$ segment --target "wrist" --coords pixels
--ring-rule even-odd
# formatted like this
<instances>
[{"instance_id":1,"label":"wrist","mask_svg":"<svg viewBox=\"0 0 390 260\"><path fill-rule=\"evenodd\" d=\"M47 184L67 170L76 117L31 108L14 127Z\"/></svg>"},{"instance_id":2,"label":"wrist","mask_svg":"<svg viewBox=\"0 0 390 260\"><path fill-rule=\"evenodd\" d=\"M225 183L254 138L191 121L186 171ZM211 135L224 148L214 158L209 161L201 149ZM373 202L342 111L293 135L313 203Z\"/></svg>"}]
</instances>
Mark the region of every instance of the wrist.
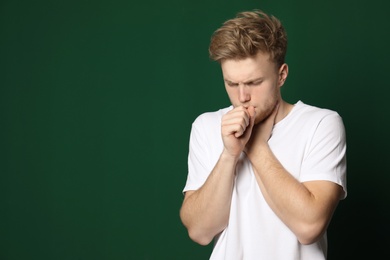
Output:
<instances>
[{"instance_id":1,"label":"wrist","mask_svg":"<svg viewBox=\"0 0 390 260\"><path fill-rule=\"evenodd\" d=\"M262 156L262 153L267 150L270 149L268 143L266 142L259 142L258 144L254 146L246 147L244 151L248 158L257 158L260 156Z\"/></svg>"},{"instance_id":2,"label":"wrist","mask_svg":"<svg viewBox=\"0 0 390 260\"><path fill-rule=\"evenodd\" d=\"M220 156L220 160L225 162L228 163L233 163L235 164L238 160L240 156L241 153L235 154L230 153L230 152L225 149L224 149L221 154Z\"/></svg>"}]
</instances>

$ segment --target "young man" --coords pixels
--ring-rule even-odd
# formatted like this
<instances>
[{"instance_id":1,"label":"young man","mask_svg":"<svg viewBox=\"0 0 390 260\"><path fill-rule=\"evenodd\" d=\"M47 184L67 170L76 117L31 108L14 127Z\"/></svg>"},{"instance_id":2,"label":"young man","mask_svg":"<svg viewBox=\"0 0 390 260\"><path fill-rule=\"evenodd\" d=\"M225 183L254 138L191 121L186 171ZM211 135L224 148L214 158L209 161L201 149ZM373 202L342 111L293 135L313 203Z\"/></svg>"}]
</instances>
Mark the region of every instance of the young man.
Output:
<instances>
[{"instance_id":1,"label":"young man","mask_svg":"<svg viewBox=\"0 0 390 260\"><path fill-rule=\"evenodd\" d=\"M260 11L241 12L233 19L227 21L213 34L209 49L211 59L220 63L226 90L232 105L217 111L202 114L193 123L190 138L187 181L184 190L185 196L180 213L181 220L187 229L191 239L204 246L214 240L214 247L210 259L255 260L262 259L271 260L306 259L311 260L326 259L327 249L326 230L340 199L346 198L346 142L344 124L337 112L304 104L301 100L294 104L289 104L282 99L280 90L288 75L288 66L285 62L287 39L285 31L279 20Z\"/></svg>"}]
</instances>

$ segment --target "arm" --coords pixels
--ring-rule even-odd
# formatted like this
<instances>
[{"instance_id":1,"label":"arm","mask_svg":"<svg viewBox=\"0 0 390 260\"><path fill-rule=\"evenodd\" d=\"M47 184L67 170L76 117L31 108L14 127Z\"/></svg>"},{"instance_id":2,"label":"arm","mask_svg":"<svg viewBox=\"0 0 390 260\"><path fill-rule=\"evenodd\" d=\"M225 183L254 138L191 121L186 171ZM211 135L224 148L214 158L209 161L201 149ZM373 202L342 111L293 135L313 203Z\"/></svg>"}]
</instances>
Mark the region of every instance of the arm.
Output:
<instances>
[{"instance_id":1,"label":"arm","mask_svg":"<svg viewBox=\"0 0 390 260\"><path fill-rule=\"evenodd\" d=\"M343 193L342 187L330 181L313 181L302 183L297 180L288 172L284 168L274 155L268 145L268 141L273 127L277 109L275 109L274 113L265 121L258 125L253 129L253 133L250 141L247 146L246 151L247 155L252 163L258 184L268 204L283 222L294 232L298 239L303 244L309 244L315 242L325 231L330 221L334 211Z\"/></svg>"},{"instance_id":2,"label":"arm","mask_svg":"<svg viewBox=\"0 0 390 260\"><path fill-rule=\"evenodd\" d=\"M200 189L193 191L186 191L183 203L180 213L181 220L188 230L190 238L199 244L206 245L210 243L214 237L226 227L228 222L232 190L233 188L235 166L238 160L222 153L216 165L204 184Z\"/></svg>"},{"instance_id":3,"label":"arm","mask_svg":"<svg viewBox=\"0 0 390 260\"><path fill-rule=\"evenodd\" d=\"M238 107L228 112L222 119L221 133L224 144L224 148L214 168L201 188L194 191L187 191L180 211L180 216L183 223L187 229L190 237L196 242L200 244L205 245L211 242L215 235L219 233L227 226L229 218L231 199L235 175L235 168L240 155L249 139L254 122L254 108L246 109L242 107Z\"/></svg>"},{"instance_id":4,"label":"arm","mask_svg":"<svg viewBox=\"0 0 390 260\"><path fill-rule=\"evenodd\" d=\"M263 145L256 153L252 153L250 156L255 172L257 181L264 196L267 202L280 219L294 232L298 239L303 244L310 244L316 241L323 233L326 229L329 223L343 191L340 185L327 181L314 181L301 183L293 177L290 173L286 171L274 156L267 145ZM254 161L254 157L259 158Z\"/></svg>"}]
</instances>

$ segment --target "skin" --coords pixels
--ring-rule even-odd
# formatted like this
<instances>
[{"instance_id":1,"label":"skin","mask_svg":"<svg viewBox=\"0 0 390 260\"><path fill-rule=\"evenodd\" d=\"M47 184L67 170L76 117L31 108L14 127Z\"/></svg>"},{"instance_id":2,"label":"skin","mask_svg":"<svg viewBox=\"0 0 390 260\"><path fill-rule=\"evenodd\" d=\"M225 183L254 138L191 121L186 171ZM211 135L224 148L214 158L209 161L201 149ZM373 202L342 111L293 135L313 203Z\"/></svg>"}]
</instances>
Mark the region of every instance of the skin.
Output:
<instances>
[{"instance_id":1,"label":"skin","mask_svg":"<svg viewBox=\"0 0 390 260\"><path fill-rule=\"evenodd\" d=\"M294 106L282 100L280 90L288 75L288 65L284 64L278 68L266 53L259 52L256 56L240 60L226 60L221 62L221 66L227 94L234 108L222 117L221 132L224 148L215 166L203 186L197 190L186 192L180 212L181 219L188 231L190 238L199 244L206 245L228 225L230 207L235 175L235 170L240 154L245 152L252 165L258 185L267 202L275 213L291 230L301 244L310 244L318 240L326 230L335 209L343 193L341 186L327 181L313 181L301 183L294 178L280 163L270 149L268 142L274 125L285 117Z\"/></svg>"}]
</instances>

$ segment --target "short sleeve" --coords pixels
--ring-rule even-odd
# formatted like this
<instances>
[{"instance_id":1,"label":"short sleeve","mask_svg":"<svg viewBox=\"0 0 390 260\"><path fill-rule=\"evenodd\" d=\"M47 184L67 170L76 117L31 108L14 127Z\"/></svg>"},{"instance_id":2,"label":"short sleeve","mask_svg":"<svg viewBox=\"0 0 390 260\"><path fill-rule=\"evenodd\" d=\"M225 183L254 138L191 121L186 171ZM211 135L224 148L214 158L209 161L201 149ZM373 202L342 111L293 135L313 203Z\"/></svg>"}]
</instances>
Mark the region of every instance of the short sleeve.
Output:
<instances>
[{"instance_id":1,"label":"short sleeve","mask_svg":"<svg viewBox=\"0 0 390 260\"><path fill-rule=\"evenodd\" d=\"M344 199L347 195L346 176L346 139L345 128L342 119L338 113L334 112L323 117L317 124L303 161L301 175L301 182L321 179L334 182L342 186L344 190Z\"/></svg>"},{"instance_id":2,"label":"short sleeve","mask_svg":"<svg viewBox=\"0 0 390 260\"><path fill-rule=\"evenodd\" d=\"M202 118L198 117L192 125L191 130L189 143L188 164L188 172L186 184L184 188L183 192L190 190L196 190L200 188L206 180L211 170L208 161L209 153L208 149L205 149L209 146L207 143L203 125Z\"/></svg>"}]
</instances>

